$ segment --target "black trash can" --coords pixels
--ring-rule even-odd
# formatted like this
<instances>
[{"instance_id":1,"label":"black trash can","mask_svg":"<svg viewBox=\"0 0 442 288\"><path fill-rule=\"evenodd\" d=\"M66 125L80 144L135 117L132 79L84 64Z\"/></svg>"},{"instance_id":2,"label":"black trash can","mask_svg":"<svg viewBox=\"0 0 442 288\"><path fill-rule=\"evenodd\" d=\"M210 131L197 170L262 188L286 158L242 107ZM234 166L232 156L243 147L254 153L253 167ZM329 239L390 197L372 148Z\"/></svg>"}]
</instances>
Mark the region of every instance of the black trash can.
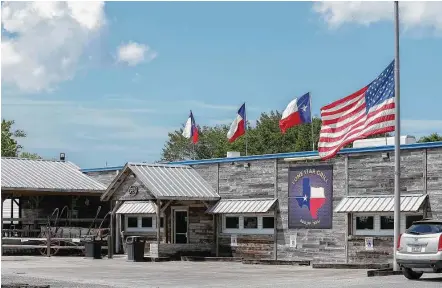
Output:
<instances>
[{"instance_id":1,"label":"black trash can","mask_svg":"<svg viewBox=\"0 0 442 288\"><path fill-rule=\"evenodd\" d=\"M144 259L145 239L143 237L139 236L130 236L126 238L126 243L127 259L128 261L139 262L144 261Z\"/></svg>"},{"instance_id":2,"label":"black trash can","mask_svg":"<svg viewBox=\"0 0 442 288\"><path fill-rule=\"evenodd\" d=\"M88 239L86 240L85 241L85 257L95 259L101 259L102 257L101 251L102 245L102 243L101 242L94 239Z\"/></svg>"}]
</instances>

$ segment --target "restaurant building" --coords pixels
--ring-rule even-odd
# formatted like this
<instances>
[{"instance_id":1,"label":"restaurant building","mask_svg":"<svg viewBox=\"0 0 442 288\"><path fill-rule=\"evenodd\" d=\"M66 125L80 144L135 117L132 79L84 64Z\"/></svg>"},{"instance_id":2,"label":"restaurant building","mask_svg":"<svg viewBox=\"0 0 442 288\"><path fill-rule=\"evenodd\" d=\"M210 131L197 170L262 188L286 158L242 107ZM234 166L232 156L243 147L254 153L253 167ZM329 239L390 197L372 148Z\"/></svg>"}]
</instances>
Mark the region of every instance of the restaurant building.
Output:
<instances>
[{"instance_id":1,"label":"restaurant building","mask_svg":"<svg viewBox=\"0 0 442 288\"><path fill-rule=\"evenodd\" d=\"M129 163L122 167L112 167L96 169L83 169L84 173L109 186L101 199L114 203L115 220L116 251L121 253L125 236L130 235L143 235L149 239L145 249L153 255L174 255L197 254L240 257L247 259L307 260L316 263L391 263L393 259L394 146L379 146L344 149L334 158L326 161L320 161L317 152L303 152L185 161L161 165ZM401 230L403 231L414 221L425 217L442 218L442 142L401 145Z\"/></svg>"}]
</instances>

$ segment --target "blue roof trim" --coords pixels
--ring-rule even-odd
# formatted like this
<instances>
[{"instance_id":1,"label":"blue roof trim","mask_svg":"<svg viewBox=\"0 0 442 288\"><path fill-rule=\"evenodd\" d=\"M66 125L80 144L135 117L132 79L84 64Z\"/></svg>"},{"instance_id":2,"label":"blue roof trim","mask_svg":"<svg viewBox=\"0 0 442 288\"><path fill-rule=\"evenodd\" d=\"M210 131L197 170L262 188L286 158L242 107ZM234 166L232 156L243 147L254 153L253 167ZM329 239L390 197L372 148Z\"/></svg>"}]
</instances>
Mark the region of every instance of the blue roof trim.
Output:
<instances>
[{"instance_id":1,"label":"blue roof trim","mask_svg":"<svg viewBox=\"0 0 442 288\"><path fill-rule=\"evenodd\" d=\"M191 160L171 162L166 164L194 165L206 164L225 163L247 161L276 159L285 158L296 158L305 157L318 156L318 151L307 151L305 152L290 152L286 153L270 154L246 156L227 158L221 158L198 160ZM340 155L375 152L385 152L394 150L394 145L389 145L387 146L383 146L359 148L352 148L342 149L338 154ZM442 148L442 141L438 142L416 143L413 144L401 145L401 150L414 150L421 149ZM117 166L115 167L95 168L85 169L81 169L82 172L93 172L117 170L121 169L125 166Z\"/></svg>"},{"instance_id":2,"label":"blue roof trim","mask_svg":"<svg viewBox=\"0 0 442 288\"><path fill-rule=\"evenodd\" d=\"M80 170L85 173L88 172L96 172L111 171L120 170L124 168L124 166L114 166L110 167L94 168L85 168Z\"/></svg>"}]
</instances>

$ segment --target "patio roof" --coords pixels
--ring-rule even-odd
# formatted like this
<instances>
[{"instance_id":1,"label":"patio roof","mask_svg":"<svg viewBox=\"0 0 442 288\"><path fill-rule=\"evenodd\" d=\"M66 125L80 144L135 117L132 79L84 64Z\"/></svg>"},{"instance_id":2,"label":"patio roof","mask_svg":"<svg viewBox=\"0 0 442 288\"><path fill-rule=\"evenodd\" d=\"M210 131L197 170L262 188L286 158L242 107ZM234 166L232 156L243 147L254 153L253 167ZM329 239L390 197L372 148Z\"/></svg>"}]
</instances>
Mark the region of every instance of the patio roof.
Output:
<instances>
[{"instance_id":1,"label":"patio roof","mask_svg":"<svg viewBox=\"0 0 442 288\"><path fill-rule=\"evenodd\" d=\"M106 190L106 186L81 172L79 167L70 162L47 160L35 160L19 158L1 158L1 182L2 193L6 193L11 191L22 192L62 192L96 193L101 194Z\"/></svg>"}]
</instances>

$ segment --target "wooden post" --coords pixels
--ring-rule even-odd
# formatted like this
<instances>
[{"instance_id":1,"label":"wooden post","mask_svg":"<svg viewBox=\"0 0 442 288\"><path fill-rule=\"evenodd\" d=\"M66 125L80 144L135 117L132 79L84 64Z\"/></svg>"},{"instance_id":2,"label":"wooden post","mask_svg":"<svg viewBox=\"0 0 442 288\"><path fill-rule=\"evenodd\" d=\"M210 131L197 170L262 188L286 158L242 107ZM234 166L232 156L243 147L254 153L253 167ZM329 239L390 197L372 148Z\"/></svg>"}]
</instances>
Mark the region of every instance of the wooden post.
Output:
<instances>
[{"instance_id":1,"label":"wooden post","mask_svg":"<svg viewBox=\"0 0 442 288\"><path fill-rule=\"evenodd\" d=\"M160 231L160 223L161 215L160 211L161 207L161 202L158 198L156 207L157 225L157 241L158 251L158 255L159 257L159 253L160 239L161 238Z\"/></svg>"},{"instance_id":2,"label":"wooden post","mask_svg":"<svg viewBox=\"0 0 442 288\"><path fill-rule=\"evenodd\" d=\"M113 244L114 226L114 216L115 214L113 208L113 202L111 199L110 204L110 212L111 210L110 219L110 230L108 236L107 243L108 241L108 259L112 259L113 257Z\"/></svg>"},{"instance_id":3,"label":"wooden post","mask_svg":"<svg viewBox=\"0 0 442 288\"><path fill-rule=\"evenodd\" d=\"M47 226L47 257L50 257L51 255L50 246L51 248L51 231L50 226Z\"/></svg>"},{"instance_id":4,"label":"wooden post","mask_svg":"<svg viewBox=\"0 0 442 288\"><path fill-rule=\"evenodd\" d=\"M215 239L216 251L216 257L219 257L219 224L218 226L219 220L219 216L218 214L214 214L215 222L216 223L215 228L215 235L216 235Z\"/></svg>"},{"instance_id":5,"label":"wooden post","mask_svg":"<svg viewBox=\"0 0 442 288\"><path fill-rule=\"evenodd\" d=\"M165 239L165 243L170 243L169 241L168 222L168 218L169 218L167 214L167 212L165 209L164 214L164 229L163 227L164 231Z\"/></svg>"},{"instance_id":6,"label":"wooden post","mask_svg":"<svg viewBox=\"0 0 442 288\"><path fill-rule=\"evenodd\" d=\"M122 215L118 214L116 216L116 222L115 227L116 225L115 238L115 252L118 254L120 251L120 245L121 225L121 216Z\"/></svg>"}]
</instances>

